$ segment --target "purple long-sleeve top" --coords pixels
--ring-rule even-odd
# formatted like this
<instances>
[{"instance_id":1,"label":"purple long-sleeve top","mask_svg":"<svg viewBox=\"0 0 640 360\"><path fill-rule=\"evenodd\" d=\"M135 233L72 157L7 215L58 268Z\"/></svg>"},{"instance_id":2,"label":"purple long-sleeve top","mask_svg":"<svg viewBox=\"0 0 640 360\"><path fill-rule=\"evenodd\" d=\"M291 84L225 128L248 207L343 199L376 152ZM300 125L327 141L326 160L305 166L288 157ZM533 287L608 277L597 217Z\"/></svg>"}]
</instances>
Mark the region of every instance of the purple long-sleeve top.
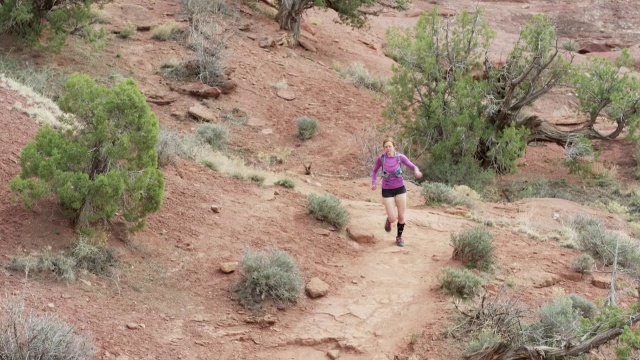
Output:
<instances>
[{"instance_id":1,"label":"purple long-sleeve top","mask_svg":"<svg viewBox=\"0 0 640 360\"><path fill-rule=\"evenodd\" d=\"M415 172L418 168L404 155L399 153L397 158L395 155L389 156L385 154L384 168L382 169L392 174L387 178L382 178L382 189L395 189L404 185L404 183L402 175L396 177L393 173L396 169L400 167L400 163L404 164L408 168ZM371 175L372 182L372 186L376 184L378 170L383 166L382 161L382 153L377 159Z\"/></svg>"}]
</instances>

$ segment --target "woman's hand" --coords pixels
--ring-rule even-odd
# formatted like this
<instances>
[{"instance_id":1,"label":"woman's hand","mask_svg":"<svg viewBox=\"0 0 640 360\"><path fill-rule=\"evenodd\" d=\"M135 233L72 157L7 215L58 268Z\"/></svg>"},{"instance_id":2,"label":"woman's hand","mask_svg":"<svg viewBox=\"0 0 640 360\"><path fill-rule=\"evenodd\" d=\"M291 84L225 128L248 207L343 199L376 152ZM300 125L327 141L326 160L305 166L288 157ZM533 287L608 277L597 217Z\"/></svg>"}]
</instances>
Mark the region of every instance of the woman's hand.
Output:
<instances>
[{"instance_id":1,"label":"woman's hand","mask_svg":"<svg viewBox=\"0 0 640 360\"><path fill-rule=\"evenodd\" d=\"M415 174L416 178L422 178L423 174L418 170L420 169L416 169Z\"/></svg>"},{"instance_id":2,"label":"woman's hand","mask_svg":"<svg viewBox=\"0 0 640 360\"><path fill-rule=\"evenodd\" d=\"M371 186L371 190L376 190L376 186L377 188L376 184L372 184Z\"/></svg>"}]
</instances>

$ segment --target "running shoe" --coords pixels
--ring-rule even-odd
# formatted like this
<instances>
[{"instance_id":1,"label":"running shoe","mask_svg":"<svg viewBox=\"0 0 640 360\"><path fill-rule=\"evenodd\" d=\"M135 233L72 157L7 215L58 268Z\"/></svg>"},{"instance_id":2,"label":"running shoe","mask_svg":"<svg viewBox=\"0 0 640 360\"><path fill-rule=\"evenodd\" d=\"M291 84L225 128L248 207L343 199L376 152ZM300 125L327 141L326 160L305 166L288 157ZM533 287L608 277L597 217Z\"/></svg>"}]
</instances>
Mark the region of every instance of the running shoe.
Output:
<instances>
[{"instance_id":1,"label":"running shoe","mask_svg":"<svg viewBox=\"0 0 640 360\"><path fill-rule=\"evenodd\" d=\"M402 247L404 246L404 242L402 238L403 237L397 237L396 240L396 245Z\"/></svg>"},{"instance_id":2,"label":"running shoe","mask_svg":"<svg viewBox=\"0 0 640 360\"><path fill-rule=\"evenodd\" d=\"M391 232L391 222L390 224L388 217L385 222L385 224L384 228L386 232Z\"/></svg>"}]
</instances>

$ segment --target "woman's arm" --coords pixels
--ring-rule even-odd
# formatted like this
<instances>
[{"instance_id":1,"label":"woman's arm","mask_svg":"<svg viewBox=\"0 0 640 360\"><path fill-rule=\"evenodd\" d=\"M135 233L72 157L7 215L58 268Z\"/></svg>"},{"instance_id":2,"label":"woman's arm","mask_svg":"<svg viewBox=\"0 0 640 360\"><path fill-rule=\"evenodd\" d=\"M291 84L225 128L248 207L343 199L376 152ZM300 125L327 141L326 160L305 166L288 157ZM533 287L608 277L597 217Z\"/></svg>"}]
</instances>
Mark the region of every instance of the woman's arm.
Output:
<instances>
[{"instance_id":1,"label":"woman's arm","mask_svg":"<svg viewBox=\"0 0 640 360\"><path fill-rule=\"evenodd\" d=\"M400 155L400 162L410 169L413 170L417 178L421 178L422 176L422 174L417 166L410 161L405 155L401 154Z\"/></svg>"},{"instance_id":2,"label":"woman's arm","mask_svg":"<svg viewBox=\"0 0 640 360\"><path fill-rule=\"evenodd\" d=\"M382 166L381 157L376 158L376 162L372 172L371 177L372 182L371 183L371 184L373 188L376 184L377 178L377 173L380 167Z\"/></svg>"}]
</instances>

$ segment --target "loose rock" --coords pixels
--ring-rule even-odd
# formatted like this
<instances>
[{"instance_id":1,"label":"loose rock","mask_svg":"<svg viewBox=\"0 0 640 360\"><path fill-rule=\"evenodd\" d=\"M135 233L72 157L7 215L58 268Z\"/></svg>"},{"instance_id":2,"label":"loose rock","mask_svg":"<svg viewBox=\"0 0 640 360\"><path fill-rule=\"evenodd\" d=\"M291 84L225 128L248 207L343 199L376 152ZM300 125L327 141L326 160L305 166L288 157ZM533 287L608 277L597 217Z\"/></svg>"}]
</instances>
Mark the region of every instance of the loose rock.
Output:
<instances>
[{"instance_id":1,"label":"loose rock","mask_svg":"<svg viewBox=\"0 0 640 360\"><path fill-rule=\"evenodd\" d=\"M294 100L296 98L295 94L292 90L288 89L282 89L277 91L277 96L284 99L288 101Z\"/></svg>"},{"instance_id":2,"label":"loose rock","mask_svg":"<svg viewBox=\"0 0 640 360\"><path fill-rule=\"evenodd\" d=\"M320 279L316 277L314 277L307 283L306 288L306 292L308 296L312 298L316 298L324 296L328 293L329 285Z\"/></svg>"},{"instance_id":3,"label":"loose rock","mask_svg":"<svg viewBox=\"0 0 640 360\"><path fill-rule=\"evenodd\" d=\"M239 262L235 261L231 261L233 262L225 262L220 264L220 270L224 273L231 273L237 270L238 266L239 266Z\"/></svg>"}]
</instances>

